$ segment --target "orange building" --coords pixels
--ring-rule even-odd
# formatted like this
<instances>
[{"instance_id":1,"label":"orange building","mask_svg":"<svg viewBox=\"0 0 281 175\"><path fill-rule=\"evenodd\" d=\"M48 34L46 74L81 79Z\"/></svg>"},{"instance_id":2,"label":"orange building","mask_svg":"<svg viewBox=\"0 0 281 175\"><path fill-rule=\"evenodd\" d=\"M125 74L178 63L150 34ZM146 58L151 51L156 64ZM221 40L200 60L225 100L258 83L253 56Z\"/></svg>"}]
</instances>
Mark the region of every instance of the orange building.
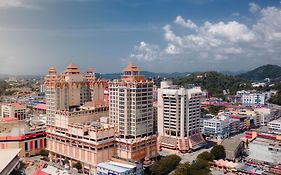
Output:
<instances>
[{"instance_id":1,"label":"orange building","mask_svg":"<svg viewBox=\"0 0 281 175\"><path fill-rule=\"evenodd\" d=\"M137 161L153 157L157 154L157 148L156 144L157 137L155 131L154 124L153 101L153 81L145 80L144 76L140 75L140 70L134 64L129 64L124 70L120 80L114 80L109 83L109 117L110 123L117 125L117 156L125 159L129 159Z\"/></svg>"},{"instance_id":2,"label":"orange building","mask_svg":"<svg viewBox=\"0 0 281 175\"><path fill-rule=\"evenodd\" d=\"M57 110L62 110L69 111L78 106L82 105L86 102L91 101L104 101L104 92L106 81L96 80L92 69L88 69L85 74L81 73L77 66L73 64L70 64L63 73L59 75L54 67L48 68L48 73L45 77L44 83L46 104L47 125L54 125L54 115Z\"/></svg>"},{"instance_id":3,"label":"orange building","mask_svg":"<svg viewBox=\"0 0 281 175\"><path fill-rule=\"evenodd\" d=\"M98 163L110 160L115 153L115 130L114 125L107 124L103 124L97 121L102 116L108 115L108 106L95 105L90 109L86 109L78 111L71 112L67 111L60 111L56 112L55 117L54 125L47 127L47 148L50 152L50 159L56 162L63 163L63 160L67 158L70 160L70 166L77 162L81 162L83 169L82 167L84 173L95 174L96 172L96 166Z\"/></svg>"},{"instance_id":4,"label":"orange building","mask_svg":"<svg viewBox=\"0 0 281 175\"><path fill-rule=\"evenodd\" d=\"M21 150L19 154L20 157L26 157L39 154L40 150L45 148L46 146L46 135L45 130L44 123L40 122L34 122L28 123L24 121L19 121L18 119L14 118L5 118L0 121L0 149L11 149L20 148Z\"/></svg>"}]
</instances>

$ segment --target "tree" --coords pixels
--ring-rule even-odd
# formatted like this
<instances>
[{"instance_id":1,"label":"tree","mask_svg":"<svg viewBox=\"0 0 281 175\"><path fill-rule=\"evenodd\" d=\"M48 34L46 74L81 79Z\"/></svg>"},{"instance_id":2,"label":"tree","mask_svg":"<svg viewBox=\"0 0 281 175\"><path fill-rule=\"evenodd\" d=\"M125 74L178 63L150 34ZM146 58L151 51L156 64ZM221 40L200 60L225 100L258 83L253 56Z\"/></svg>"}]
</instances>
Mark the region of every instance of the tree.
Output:
<instances>
[{"instance_id":1,"label":"tree","mask_svg":"<svg viewBox=\"0 0 281 175\"><path fill-rule=\"evenodd\" d=\"M170 155L162 159L157 161L149 167L150 172L154 175L164 175L168 174L175 169L181 160L181 158L179 156L175 155Z\"/></svg>"},{"instance_id":2,"label":"tree","mask_svg":"<svg viewBox=\"0 0 281 175\"><path fill-rule=\"evenodd\" d=\"M201 159L197 157L196 161L195 161L191 164L187 162L183 164L179 164L173 174L174 175L210 175L210 171L208 161Z\"/></svg>"},{"instance_id":3,"label":"tree","mask_svg":"<svg viewBox=\"0 0 281 175\"><path fill-rule=\"evenodd\" d=\"M211 154L213 155L215 160L224 159L226 156L225 148L221 145L215 145L211 150Z\"/></svg>"},{"instance_id":4,"label":"tree","mask_svg":"<svg viewBox=\"0 0 281 175\"><path fill-rule=\"evenodd\" d=\"M214 157L212 154L206 151L205 151L201 153L197 156L197 159L207 160L205 161L209 162L213 161Z\"/></svg>"},{"instance_id":5,"label":"tree","mask_svg":"<svg viewBox=\"0 0 281 175\"><path fill-rule=\"evenodd\" d=\"M64 164L68 164L67 165L69 164L69 159L67 158L64 159Z\"/></svg>"},{"instance_id":6,"label":"tree","mask_svg":"<svg viewBox=\"0 0 281 175\"><path fill-rule=\"evenodd\" d=\"M72 166L78 170L78 171L82 169L82 164L79 162L76 163Z\"/></svg>"},{"instance_id":7,"label":"tree","mask_svg":"<svg viewBox=\"0 0 281 175\"><path fill-rule=\"evenodd\" d=\"M277 105L281 105L281 90L279 90L276 95L271 97L269 100L269 102Z\"/></svg>"},{"instance_id":8,"label":"tree","mask_svg":"<svg viewBox=\"0 0 281 175\"><path fill-rule=\"evenodd\" d=\"M209 166L207 161L199 158L197 158L195 162L195 163L192 164L191 167L190 171L191 175L209 175L210 173L210 171Z\"/></svg>"},{"instance_id":9,"label":"tree","mask_svg":"<svg viewBox=\"0 0 281 175\"><path fill-rule=\"evenodd\" d=\"M39 154L42 156L47 157L48 157L49 153L49 151L45 149L41 149Z\"/></svg>"},{"instance_id":10,"label":"tree","mask_svg":"<svg viewBox=\"0 0 281 175\"><path fill-rule=\"evenodd\" d=\"M174 175L191 175L190 172L190 170L191 166L189 162L187 162L183 164L179 164L173 174Z\"/></svg>"},{"instance_id":11,"label":"tree","mask_svg":"<svg viewBox=\"0 0 281 175\"><path fill-rule=\"evenodd\" d=\"M220 110L224 110L226 108L223 106L210 106L209 108L208 106L209 113L214 114L212 115L217 115Z\"/></svg>"},{"instance_id":12,"label":"tree","mask_svg":"<svg viewBox=\"0 0 281 175\"><path fill-rule=\"evenodd\" d=\"M207 90L213 96L219 97L223 97L223 90L228 89L229 89L231 95L233 95L239 90L245 90L252 89L251 85L251 81L243 79L238 77L225 75L217 72L212 71L210 72L204 72L194 73L189 76L185 77L181 77L175 78L173 80L175 84L182 85L189 84L193 84L201 86L203 90Z\"/></svg>"}]
</instances>

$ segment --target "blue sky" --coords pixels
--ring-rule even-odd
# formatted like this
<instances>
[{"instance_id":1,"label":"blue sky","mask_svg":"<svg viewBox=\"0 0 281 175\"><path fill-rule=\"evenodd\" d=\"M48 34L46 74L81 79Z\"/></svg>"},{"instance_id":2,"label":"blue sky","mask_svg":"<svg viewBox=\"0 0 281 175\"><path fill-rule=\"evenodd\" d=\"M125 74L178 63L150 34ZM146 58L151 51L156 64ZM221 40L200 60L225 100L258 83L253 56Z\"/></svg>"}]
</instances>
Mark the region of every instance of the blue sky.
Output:
<instances>
[{"instance_id":1,"label":"blue sky","mask_svg":"<svg viewBox=\"0 0 281 175\"><path fill-rule=\"evenodd\" d=\"M82 71L89 67L94 67L97 72L120 72L128 62L132 62L140 66L142 70L146 70L160 72L217 70L222 71L233 71L248 70L264 64L281 64L281 10L280 1L272 0L168 0L0 0L0 73L13 74L45 74L49 66L55 66L61 71L71 62L77 64Z\"/></svg>"}]
</instances>

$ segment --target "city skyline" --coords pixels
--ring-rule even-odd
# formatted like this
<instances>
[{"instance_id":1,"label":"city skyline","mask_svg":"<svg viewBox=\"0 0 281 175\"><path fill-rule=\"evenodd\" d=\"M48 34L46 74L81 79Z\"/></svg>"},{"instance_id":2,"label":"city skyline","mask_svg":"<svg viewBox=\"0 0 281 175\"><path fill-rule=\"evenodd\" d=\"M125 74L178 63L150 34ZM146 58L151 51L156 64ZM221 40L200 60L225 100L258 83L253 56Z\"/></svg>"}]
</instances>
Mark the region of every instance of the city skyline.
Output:
<instances>
[{"instance_id":1,"label":"city skyline","mask_svg":"<svg viewBox=\"0 0 281 175\"><path fill-rule=\"evenodd\" d=\"M1 62L0 74L45 74L48 67L55 66L60 71L70 62L76 63L83 71L90 67L94 67L96 72L107 73L117 72L129 62L139 65L142 70L161 72L187 72L212 70L225 71L235 71L248 70L266 64L274 64L281 65L280 53L281 37L281 14L279 1L232 1L226 2L219 0L215 1L211 0L202 1L186 0L173 1L167 0L145 1L132 1L120 0L116 1L86 0L2 0L0 4L0 19L1 23L0 30L0 58Z\"/></svg>"}]
</instances>

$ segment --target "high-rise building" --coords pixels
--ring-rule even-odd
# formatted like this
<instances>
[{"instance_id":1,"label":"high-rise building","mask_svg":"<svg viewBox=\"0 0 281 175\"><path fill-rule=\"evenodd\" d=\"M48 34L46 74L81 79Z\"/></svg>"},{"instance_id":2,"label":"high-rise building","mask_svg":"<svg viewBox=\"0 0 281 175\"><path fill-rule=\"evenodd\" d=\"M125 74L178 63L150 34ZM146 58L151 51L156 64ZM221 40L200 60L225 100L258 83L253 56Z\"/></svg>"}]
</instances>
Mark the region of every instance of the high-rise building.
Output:
<instances>
[{"instance_id":1,"label":"high-rise building","mask_svg":"<svg viewBox=\"0 0 281 175\"><path fill-rule=\"evenodd\" d=\"M151 157L157 154L156 137L157 139L153 125L153 81L145 80L144 76L140 75L140 70L134 64L129 64L123 71L123 76L122 74L121 79L112 81L109 84L109 117L110 123L117 125L117 155L122 158L134 160L140 160L146 157Z\"/></svg>"},{"instance_id":2,"label":"high-rise building","mask_svg":"<svg viewBox=\"0 0 281 175\"><path fill-rule=\"evenodd\" d=\"M70 111L83 104L88 101L103 101L103 82L99 81L95 81L95 78L92 69L88 69L85 75L81 73L76 65L70 64L62 74L58 75L56 70L53 66L48 69L48 73L45 77L44 85L45 87L45 96L47 108L46 110L47 120L47 124L50 125L54 124L54 119L55 111L60 110Z\"/></svg>"},{"instance_id":3,"label":"high-rise building","mask_svg":"<svg viewBox=\"0 0 281 175\"><path fill-rule=\"evenodd\" d=\"M107 82L98 80L96 80L92 69L87 70L86 74L81 73L76 65L70 64L62 74L58 75L55 68L49 68L48 73L45 78L45 90L47 122L46 132L47 136L47 148L50 152L49 156L51 160L63 163L63 160L68 159L71 167L72 166L79 161L82 165L83 173L95 174L97 164L101 162L109 160L115 153L115 126L98 122L101 117L108 116L108 103L104 99L104 88Z\"/></svg>"},{"instance_id":4,"label":"high-rise building","mask_svg":"<svg viewBox=\"0 0 281 175\"><path fill-rule=\"evenodd\" d=\"M173 85L171 81L161 81L161 86L158 90L158 126L159 144L160 148L165 148L179 150L183 152L187 151L191 149L196 149L204 145L205 142L200 132L200 106L201 88L199 87L185 88Z\"/></svg>"}]
</instances>

